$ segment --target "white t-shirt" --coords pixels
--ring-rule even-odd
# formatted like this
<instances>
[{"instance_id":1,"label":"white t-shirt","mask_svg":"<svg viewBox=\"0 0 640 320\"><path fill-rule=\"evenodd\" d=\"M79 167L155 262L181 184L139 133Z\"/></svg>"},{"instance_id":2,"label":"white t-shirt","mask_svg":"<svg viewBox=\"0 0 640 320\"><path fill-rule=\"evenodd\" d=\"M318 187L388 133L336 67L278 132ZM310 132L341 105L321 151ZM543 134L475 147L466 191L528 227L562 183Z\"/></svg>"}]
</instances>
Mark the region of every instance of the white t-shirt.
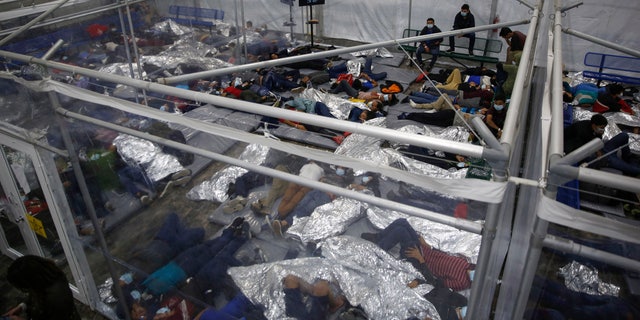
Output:
<instances>
[{"instance_id":1,"label":"white t-shirt","mask_svg":"<svg viewBox=\"0 0 640 320\"><path fill-rule=\"evenodd\" d=\"M314 163L308 163L303 166L300 170L299 176L313 180L318 181L319 181L322 176L324 175L324 171L321 167Z\"/></svg>"}]
</instances>

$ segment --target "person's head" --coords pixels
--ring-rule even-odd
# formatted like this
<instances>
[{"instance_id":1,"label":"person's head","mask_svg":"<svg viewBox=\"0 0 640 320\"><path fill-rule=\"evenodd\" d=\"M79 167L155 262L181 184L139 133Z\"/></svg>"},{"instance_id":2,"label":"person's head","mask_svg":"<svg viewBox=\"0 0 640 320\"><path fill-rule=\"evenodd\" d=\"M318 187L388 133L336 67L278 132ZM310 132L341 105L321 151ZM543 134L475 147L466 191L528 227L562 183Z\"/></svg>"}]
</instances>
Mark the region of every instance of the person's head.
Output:
<instances>
[{"instance_id":1,"label":"person's head","mask_svg":"<svg viewBox=\"0 0 640 320\"><path fill-rule=\"evenodd\" d=\"M375 99L368 102L367 105L370 111L374 112L374 113L381 110L383 107L383 102L377 99Z\"/></svg>"},{"instance_id":2,"label":"person's head","mask_svg":"<svg viewBox=\"0 0 640 320\"><path fill-rule=\"evenodd\" d=\"M13 261L7 270L7 279L9 283L21 291L42 290L49 287L56 282L62 279L66 279L64 274L55 264L52 260L33 255L26 255Z\"/></svg>"},{"instance_id":3,"label":"person's head","mask_svg":"<svg viewBox=\"0 0 640 320\"><path fill-rule=\"evenodd\" d=\"M591 126L592 129L595 135L599 137L603 135L606 127L608 123L607 119L602 115L600 114L594 114L591 118L590 122Z\"/></svg>"},{"instance_id":4,"label":"person's head","mask_svg":"<svg viewBox=\"0 0 640 320\"><path fill-rule=\"evenodd\" d=\"M612 83L607 85L607 91L614 97L618 97L623 93L624 89L622 85L616 83Z\"/></svg>"},{"instance_id":5,"label":"person's head","mask_svg":"<svg viewBox=\"0 0 640 320\"><path fill-rule=\"evenodd\" d=\"M433 28L435 25L435 20L433 18L429 18L426 20L426 24L428 28Z\"/></svg>"},{"instance_id":6,"label":"person's head","mask_svg":"<svg viewBox=\"0 0 640 320\"><path fill-rule=\"evenodd\" d=\"M505 109L506 105L506 98L504 94L496 94L494 98L493 104L493 108L497 111L502 111Z\"/></svg>"},{"instance_id":7,"label":"person's head","mask_svg":"<svg viewBox=\"0 0 640 320\"><path fill-rule=\"evenodd\" d=\"M513 31L508 27L502 27L500 31L499 36L506 39L510 39L513 35Z\"/></svg>"},{"instance_id":8,"label":"person's head","mask_svg":"<svg viewBox=\"0 0 640 320\"><path fill-rule=\"evenodd\" d=\"M252 21L246 21L246 25L245 25L247 29L251 29L253 26L253 25Z\"/></svg>"},{"instance_id":9,"label":"person's head","mask_svg":"<svg viewBox=\"0 0 640 320\"><path fill-rule=\"evenodd\" d=\"M461 6L461 10L460 12L463 17L468 16L466 15L470 12L470 8L468 4L464 4Z\"/></svg>"}]
</instances>

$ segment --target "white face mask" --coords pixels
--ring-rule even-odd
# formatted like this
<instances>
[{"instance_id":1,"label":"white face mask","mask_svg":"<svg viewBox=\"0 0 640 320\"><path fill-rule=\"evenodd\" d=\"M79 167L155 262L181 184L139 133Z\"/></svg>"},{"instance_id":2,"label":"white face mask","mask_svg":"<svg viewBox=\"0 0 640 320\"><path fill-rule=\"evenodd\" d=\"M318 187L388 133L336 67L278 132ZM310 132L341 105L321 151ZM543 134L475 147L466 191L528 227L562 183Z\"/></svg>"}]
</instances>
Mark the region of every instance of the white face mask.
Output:
<instances>
[{"instance_id":1,"label":"white face mask","mask_svg":"<svg viewBox=\"0 0 640 320\"><path fill-rule=\"evenodd\" d=\"M494 104L494 108L496 111L500 111L504 109L504 105L500 105Z\"/></svg>"},{"instance_id":2,"label":"white face mask","mask_svg":"<svg viewBox=\"0 0 640 320\"><path fill-rule=\"evenodd\" d=\"M427 28L433 28L434 25L432 24L427 24Z\"/></svg>"},{"instance_id":3,"label":"white face mask","mask_svg":"<svg viewBox=\"0 0 640 320\"><path fill-rule=\"evenodd\" d=\"M465 12L461 11L461 16L463 17L467 16L467 12Z\"/></svg>"},{"instance_id":4,"label":"white face mask","mask_svg":"<svg viewBox=\"0 0 640 320\"><path fill-rule=\"evenodd\" d=\"M362 183L366 184L367 183L371 180L371 177L367 176L366 176L362 178Z\"/></svg>"}]
</instances>

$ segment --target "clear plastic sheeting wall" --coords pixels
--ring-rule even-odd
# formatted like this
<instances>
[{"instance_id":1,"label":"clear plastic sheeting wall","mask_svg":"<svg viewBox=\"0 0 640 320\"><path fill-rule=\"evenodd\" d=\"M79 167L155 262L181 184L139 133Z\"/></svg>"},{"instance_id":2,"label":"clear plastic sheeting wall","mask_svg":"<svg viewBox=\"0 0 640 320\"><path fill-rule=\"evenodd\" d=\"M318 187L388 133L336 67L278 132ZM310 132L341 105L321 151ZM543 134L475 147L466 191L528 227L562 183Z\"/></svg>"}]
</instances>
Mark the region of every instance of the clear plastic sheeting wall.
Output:
<instances>
[{"instance_id":1,"label":"clear plastic sheeting wall","mask_svg":"<svg viewBox=\"0 0 640 320\"><path fill-rule=\"evenodd\" d=\"M470 3L477 26L529 18L531 23L515 22L513 27L531 35L519 66L485 64L484 74L471 74L460 61L441 58L423 84L416 81L421 72L396 44L352 49L330 42L328 37L389 44L409 26L420 29L428 15L446 32L461 4L438 5L431 14L413 3L330 3L309 8L257 1L211 2L193 7L193 3L140 2L116 10L109 8L91 19L75 17L33 39L25 34L1 46L4 70L0 75L2 165L0 171L3 193L0 247L11 258L30 253L46 256L64 267L77 299L111 319L171 316L178 319L227 317L253 319L307 318L314 313L335 319L452 319L562 316L567 318L617 312L623 316L636 315L636 293L633 278L636 228L633 213L637 200L619 204L623 214L614 221L590 217L541 194L558 180L547 180L546 160L531 155L547 155L547 144L542 142L551 77L545 68L533 66L543 55L541 11L518 2L493 9ZM452 103L443 107L454 116L444 123L416 121L414 104L426 105L464 93L446 92L435 82L448 83L457 73L504 90L505 83L491 82L491 71L512 81L503 122L497 129L479 115L468 121L458 121ZM338 73L358 76L361 69L377 85L365 94L336 80ZM319 46L311 47L307 19L320 19L315 30ZM473 102L495 111L498 98ZM634 118L618 116L608 119L634 127ZM491 28L476 34L503 42ZM429 94L432 100L419 102L417 93ZM585 116L576 109L572 116L577 120ZM57 37L65 42L50 50ZM359 19L345 19L357 11ZM386 93L393 85L403 89ZM281 25L291 19L297 26Z\"/></svg>"}]
</instances>

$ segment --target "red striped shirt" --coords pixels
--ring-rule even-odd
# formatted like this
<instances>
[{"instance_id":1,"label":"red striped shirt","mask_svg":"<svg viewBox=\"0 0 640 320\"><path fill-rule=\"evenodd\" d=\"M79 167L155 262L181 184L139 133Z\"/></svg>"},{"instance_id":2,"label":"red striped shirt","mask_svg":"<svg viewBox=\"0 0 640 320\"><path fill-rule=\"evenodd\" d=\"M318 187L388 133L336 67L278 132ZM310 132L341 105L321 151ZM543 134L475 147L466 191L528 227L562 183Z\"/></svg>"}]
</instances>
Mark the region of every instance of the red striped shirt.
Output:
<instances>
[{"instance_id":1,"label":"red striped shirt","mask_svg":"<svg viewBox=\"0 0 640 320\"><path fill-rule=\"evenodd\" d=\"M473 269L473 264L469 263L466 258L452 255L426 246L421 246L423 257L426 265L433 275L442 280L445 286L457 292L471 287L471 281L468 274L468 271Z\"/></svg>"}]
</instances>

